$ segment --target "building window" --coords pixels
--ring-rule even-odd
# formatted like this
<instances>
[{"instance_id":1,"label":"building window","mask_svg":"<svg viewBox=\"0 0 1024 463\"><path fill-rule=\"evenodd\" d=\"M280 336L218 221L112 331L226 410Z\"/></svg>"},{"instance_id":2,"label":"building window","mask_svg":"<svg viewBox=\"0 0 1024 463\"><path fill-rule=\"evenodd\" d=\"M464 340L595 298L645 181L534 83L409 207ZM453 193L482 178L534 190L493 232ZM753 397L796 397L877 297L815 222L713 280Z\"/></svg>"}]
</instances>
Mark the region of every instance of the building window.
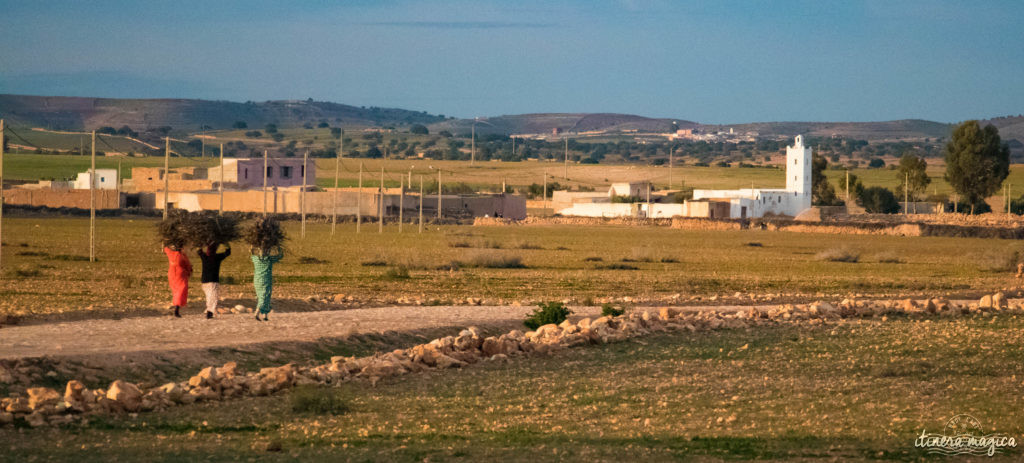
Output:
<instances>
[{"instance_id":1,"label":"building window","mask_svg":"<svg viewBox=\"0 0 1024 463\"><path fill-rule=\"evenodd\" d=\"M796 159L794 159L794 165L797 165L798 164L798 160Z\"/></svg>"},{"instance_id":2,"label":"building window","mask_svg":"<svg viewBox=\"0 0 1024 463\"><path fill-rule=\"evenodd\" d=\"M248 170L246 167L244 170L244 178L247 179L248 179Z\"/></svg>"},{"instance_id":3,"label":"building window","mask_svg":"<svg viewBox=\"0 0 1024 463\"><path fill-rule=\"evenodd\" d=\"M106 182L105 181L105 177L101 177L100 179L100 183Z\"/></svg>"},{"instance_id":4,"label":"building window","mask_svg":"<svg viewBox=\"0 0 1024 463\"><path fill-rule=\"evenodd\" d=\"M266 178L272 178L273 176L273 168L272 166L268 166L266 172Z\"/></svg>"},{"instance_id":5,"label":"building window","mask_svg":"<svg viewBox=\"0 0 1024 463\"><path fill-rule=\"evenodd\" d=\"M281 177L284 178L291 178L291 175L292 167L288 166L282 166L281 171Z\"/></svg>"},{"instance_id":6,"label":"building window","mask_svg":"<svg viewBox=\"0 0 1024 463\"><path fill-rule=\"evenodd\" d=\"M300 173L302 178L305 178L305 165L304 165L300 167Z\"/></svg>"}]
</instances>

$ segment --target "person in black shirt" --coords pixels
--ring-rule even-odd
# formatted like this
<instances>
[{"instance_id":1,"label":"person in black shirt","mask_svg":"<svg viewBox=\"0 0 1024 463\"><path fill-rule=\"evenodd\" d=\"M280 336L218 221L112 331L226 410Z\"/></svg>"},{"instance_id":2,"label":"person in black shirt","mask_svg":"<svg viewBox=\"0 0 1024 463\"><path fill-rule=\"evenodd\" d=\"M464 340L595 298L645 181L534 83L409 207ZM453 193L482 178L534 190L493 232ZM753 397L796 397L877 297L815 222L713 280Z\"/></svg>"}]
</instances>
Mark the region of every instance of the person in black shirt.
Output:
<instances>
[{"instance_id":1,"label":"person in black shirt","mask_svg":"<svg viewBox=\"0 0 1024 463\"><path fill-rule=\"evenodd\" d=\"M219 299L219 274L221 262L230 255L231 251L230 244L224 244L225 251L221 253L216 253L217 245L215 244L198 250L199 257L202 263L201 282L206 298L207 303L206 308L206 318L209 319L213 318Z\"/></svg>"}]
</instances>

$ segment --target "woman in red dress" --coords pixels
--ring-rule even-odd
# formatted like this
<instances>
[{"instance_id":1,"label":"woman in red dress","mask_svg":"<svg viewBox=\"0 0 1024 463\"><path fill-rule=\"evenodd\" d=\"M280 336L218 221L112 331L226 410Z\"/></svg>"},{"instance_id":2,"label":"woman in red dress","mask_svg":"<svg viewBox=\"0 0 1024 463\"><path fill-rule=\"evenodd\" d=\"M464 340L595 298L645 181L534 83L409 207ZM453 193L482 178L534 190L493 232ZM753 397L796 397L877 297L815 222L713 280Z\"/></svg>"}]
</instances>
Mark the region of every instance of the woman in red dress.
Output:
<instances>
[{"instance_id":1,"label":"woman in red dress","mask_svg":"<svg viewBox=\"0 0 1024 463\"><path fill-rule=\"evenodd\" d=\"M164 247L164 251L168 258L169 264L168 277L169 284L173 294L172 301L172 307L174 311L174 316L180 318L180 308L184 306L187 302L188 286L188 280L193 271L192 266L185 252L184 246L180 248L174 247Z\"/></svg>"}]
</instances>

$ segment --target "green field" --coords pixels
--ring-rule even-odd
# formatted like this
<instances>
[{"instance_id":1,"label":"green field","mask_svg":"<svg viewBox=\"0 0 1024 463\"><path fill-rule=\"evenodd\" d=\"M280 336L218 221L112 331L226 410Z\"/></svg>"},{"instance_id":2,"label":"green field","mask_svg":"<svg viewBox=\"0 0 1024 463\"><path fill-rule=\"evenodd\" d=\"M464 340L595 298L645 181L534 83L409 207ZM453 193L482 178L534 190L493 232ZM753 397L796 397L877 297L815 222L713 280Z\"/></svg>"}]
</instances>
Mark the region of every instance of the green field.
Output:
<instances>
[{"instance_id":1,"label":"green field","mask_svg":"<svg viewBox=\"0 0 1024 463\"><path fill-rule=\"evenodd\" d=\"M972 294L1014 285L1009 262L1023 247L1015 241L991 239L812 234L753 230L733 231L686 231L657 227L598 226L532 226L482 227L429 225L422 235L409 223L400 235L394 223L378 235L376 223L365 223L357 235L354 223L339 224L336 237L330 237L330 224L310 222L306 239L300 239L298 222L286 222L289 237L287 258L276 268L275 297L297 301L312 295L331 296L340 292L373 303L393 302L399 296L413 297L426 304L457 303L468 297L482 297L493 303L571 299L579 303L611 296L665 298L678 293L683 297L756 293L800 294L805 298L853 294ZM165 258L155 237L155 219L98 218L96 264L81 260L88 256L88 218L4 217L3 278L0 282L0 312L35 318L93 317L120 314L154 314L169 301ZM237 243L234 255L225 262L222 273L229 278L223 293L230 303L252 303L252 269L243 246ZM858 263L823 262L817 253L845 248L859 255ZM388 279L385 274L396 267L408 268L409 279Z\"/></svg>"},{"instance_id":2,"label":"green field","mask_svg":"<svg viewBox=\"0 0 1024 463\"><path fill-rule=\"evenodd\" d=\"M575 188L592 188L598 191L606 190L612 182L653 180L656 189L668 189L670 175L668 166L648 166L624 164L590 165L570 164L567 170L564 163L543 161L495 162L440 161L427 159L408 159L394 160L343 158L339 172L339 186L357 186L361 164L364 171L363 185L372 187L379 184L381 167L385 169L385 185L396 187L412 173L413 188L418 188L420 176L426 184L436 184L437 169L442 170L442 182L462 182L481 190L500 191L501 182L518 189L533 184L542 184L547 173L548 181ZM760 188L785 188L785 173L779 168L697 167L690 165L672 168L671 175L674 188L687 187L709 189ZM5 154L4 179L11 180L69 179L89 168L89 156L61 155ZM97 157L97 167L115 169L120 161L123 178L130 178L130 167L161 167L164 161L162 157ZM851 173L859 177L865 186L881 186L893 189L899 182L897 171L886 169L852 169ZM318 187L333 187L336 161L332 159L316 159ZM945 167L933 165L927 170L932 179L927 193L950 194L952 188L942 178ZM205 159L171 157L171 167L191 167L214 166L218 161L211 157ZM1007 181L1015 191L1024 192L1024 165L1013 165ZM844 187L845 170L827 170L826 174L841 195Z\"/></svg>"},{"instance_id":3,"label":"green field","mask_svg":"<svg viewBox=\"0 0 1024 463\"><path fill-rule=\"evenodd\" d=\"M747 330L652 335L617 344L579 348L502 363L481 363L465 369L398 376L373 386L366 382L345 383L341 388L299 389L284 395L184 406L160 413L94 418L84 427L30 430L0 427L0 461L31 461L33 457L84 462L131 460L162 461L682 461L788 460L809 461L942 461L913 446L921 431L940 432L952 415L969 414L978 419L985 431L1019 438L1024 429L1019 381L1024 377L1022 323L1018 315L981 315L962 319L849 321L823 326L784 325ZM1018 448L977 461L1019 461Z\"/></svg>"}]
</instances>

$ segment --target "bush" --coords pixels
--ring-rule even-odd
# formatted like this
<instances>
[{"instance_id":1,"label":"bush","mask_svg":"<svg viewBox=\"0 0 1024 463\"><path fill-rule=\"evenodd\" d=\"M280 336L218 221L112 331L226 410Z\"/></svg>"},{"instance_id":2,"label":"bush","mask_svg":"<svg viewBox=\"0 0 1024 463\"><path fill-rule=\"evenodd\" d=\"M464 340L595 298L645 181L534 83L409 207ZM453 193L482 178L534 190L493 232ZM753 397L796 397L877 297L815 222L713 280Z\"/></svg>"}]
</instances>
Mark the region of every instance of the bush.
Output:
<instances>
[{"instance_id":1,"label":"bush","mask_svg":"<svg viewBox=\"0 0 1024 463\"><path fill-rule=\"evenodd\" d=\"M522 262L520 257L516 256L511 256L486 253L488 254L480 254L473 257L463 266L467 267L490 268L527 268Z\"/></svg>"},{"instance_id":2,"label":"bush","mask_svg":"<svg viewBox=\"0 0 1024 463\"><path fill-rule=\"evenodd\" d=\"M298 259L298 264L320 264L329 263L329 261L324 260L313 257L307 256L303 256Z\"/></svg>"},{"instance_id":3,"label":"bush","mask_svg":"<svg viewBox=\"0 0 1024 463\"><path fill-rule=\"evenodd\" d=\"M859 253L844 247L842 248L833 248L819 252L816 256L817 260L823 261L855 263L859 261Z\"/></svg>"},{"instance_id":4,"label":"bush","mask_svg":"<svg viewBox=\"0 0 1024 463\"><path fill-rule=\"evenodd\" d=\"M382 276L383 279L388 280L400 280L409 279L410 275L408 269L404 266L399 266L397 267L389 268Z\"/></svg>"},{"instance_id":5,"label":"bush","mask_svg":"<svg viewBox=\"0 0 1024 463\"><path fill-rule=\"evenodd\" d=\"M882 213L889 214L898 213L900 209L900 205L892 191L882 187L870 187L865 188L861 196L861 203L867 212L872 213Z\"/></svg>"},{"instance_id":6,"label":"bush","mask_svg":"<svg viewBox=\"0 0 1024 463\"><path fill-rule=\"evenodd\" d=\"M598 269L607 270L638 270L639 268L635 266L627 264L621 263L613 263L611 264L603 265L595 267Z\"/></svg>"},{"instance_id":7,"label":"bush","mask_svg":"<svg viewBox=\"0 0 1024 463\"><path fill-rule=\"evenodd\" d=\"M529 317L524 320L524 325L531 330L535 330L541 326L548 324L558 324L566 320L572 313L563 303L559 302L538 303L538 307Z\"/></svg>"},{"instance_id":8,"label":"bush","mask_svg":"<svg viewBox=\"0 0 1024 463\"><path fill-rule=\"evenodd\" d=\"M602 262L604 258L596 256L595 256L591 256L583 259L584 262Z\"/></svg>"},{"instance_id":9,"label":"bush","mask_svg":"<svg viewBox=\"0 0 1024 463\"><path fill-rule=\"evenodd\" d=\"M625 307L616 307L609 303L604 303L606 304L602 304L601 316L610 316L615 317L623 315L625 312Z\"/></svg>"},{"instance_id":10,"label":"bush","mask_svg":"<svg viewBox=\"0 0 1024 463\"><path fill-rule=\"evenodd\" d=\"M289 395L289 399L293 413L307 413L323 415L341 415L346 413L351 409L340 391L336 389L331 389L308 385L295 387Z\"/></svg>"}]
</instances>

